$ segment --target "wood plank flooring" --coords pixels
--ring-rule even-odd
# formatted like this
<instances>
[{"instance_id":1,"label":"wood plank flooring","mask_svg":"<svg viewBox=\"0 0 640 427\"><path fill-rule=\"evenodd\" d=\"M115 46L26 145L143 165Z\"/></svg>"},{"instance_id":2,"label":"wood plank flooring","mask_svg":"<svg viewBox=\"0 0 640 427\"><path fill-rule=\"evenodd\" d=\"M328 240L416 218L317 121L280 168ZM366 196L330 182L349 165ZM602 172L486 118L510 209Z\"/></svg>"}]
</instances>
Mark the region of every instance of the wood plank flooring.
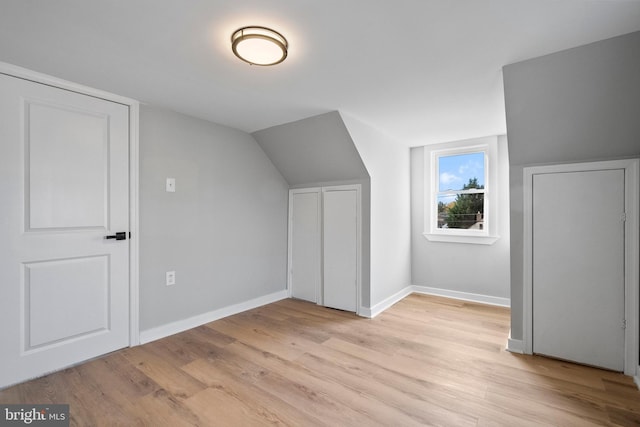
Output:
<instances>
[{"instance_id":1,"label":"wood plank flooring","mask_svg":"<svg viewBox=\"0 0 640 427\"><path fill-rule=\"evenodd\" d=\"M457 426L540 426L640 425L640 395L631 378L615 373L539 357L515 355L504 350L509 328L509 310L437 297L412 294L373 320L295 300L285 300L239 314L142 346L126 349L60 372L0 391L0 403L70 403L71 426L241 426L264 425L318 426L401 426L424 425Z\"/></svg>"}]
</instances>

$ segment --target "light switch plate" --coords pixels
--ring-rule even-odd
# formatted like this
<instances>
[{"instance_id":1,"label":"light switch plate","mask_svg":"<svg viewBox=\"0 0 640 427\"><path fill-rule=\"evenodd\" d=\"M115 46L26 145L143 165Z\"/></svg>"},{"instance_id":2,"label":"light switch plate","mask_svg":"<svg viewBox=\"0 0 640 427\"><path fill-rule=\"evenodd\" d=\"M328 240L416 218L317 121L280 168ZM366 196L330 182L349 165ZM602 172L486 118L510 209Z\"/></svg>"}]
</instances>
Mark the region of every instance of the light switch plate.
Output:
<instances>
[{"instance_id":1,"label":"light switch plate","mask_svg":"<svg viewBox=\"0 0 640 427\"><path fill-rule=\"evenodd\" d=\"M175 178L167 178L166 181L166 191L169 192L175 192L176 190L176 182Z\"/></svg>"}]
</instances>

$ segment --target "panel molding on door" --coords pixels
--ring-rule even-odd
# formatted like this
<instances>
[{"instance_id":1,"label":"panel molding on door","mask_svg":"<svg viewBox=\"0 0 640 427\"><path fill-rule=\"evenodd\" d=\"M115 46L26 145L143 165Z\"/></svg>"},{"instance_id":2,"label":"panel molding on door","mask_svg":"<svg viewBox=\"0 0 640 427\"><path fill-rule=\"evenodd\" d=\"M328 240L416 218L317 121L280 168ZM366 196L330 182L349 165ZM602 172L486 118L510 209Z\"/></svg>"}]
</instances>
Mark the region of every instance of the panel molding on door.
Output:
<instances>
[{"instance_id":1,"label":"panel molding on door","mask_svg":"<svg viewBox=\"0 0 640 427\"><path fill-rule=\"evenodd\" d=\"M108 255L93 256L24 263L24 323L23 321L24 353L50 346L56 346L91 335L107 332L111 328L110 315L110 300L104 297L110 293L109 268L110 260ZM50 311L48 307L61 307L65 305L64 295L71 293L83 304L76 304L64 311ZM101 281L87 280L93 277L102 277ZM48 312L46 317L38 316L38 313ZM50 277L56 277L56 283L52 283ZM77 273L85 273L85 277ZM61 287L67 289L61 292ZM77 319L84 319L79 323Z\"/></svg>"},{"instance_id":2,"label":"panel molding on door","mask_svg":"<svg viewBox=\"0 0 640 427\"><path fill-rule=\"evenodd\" d=\"M25 225L26 231L51 231L94 228L109 229L109 214L106 210L109 172L108 163L104 161L104 153L109 153L109 115L86 111L46 99L33 99L25 98L23 102L25 129ZM70 169L68 161L70 145L75 151L74 155L83 158L83 162L75 162ZM78 176L82 176L84 184L78 188L77 184ZM92 191L96 185L104 190L101 192ZM78 201L82 201L83 210L77 209ZM77 128L82 128L82 132L78 132Z\"/></svg>"},{"instance_id":3,"label":"panel molding on door","mask_svg":"<svg viewBox=\"0 0 640 427\"><path fill-rule=\"evenodd\" d=\"M119 348L139 344L137 211L138 141L138 102L0 62L0 137L4 142L0 148L0 176L5 184L0 189L0 207L5 229L0 248L0 322L11 327L2 328L0 356L5 368L0 371L0 388L57 370ZM125 241L105 240L104 235L123 230L131 231L135 239Z\"/></svg>"},{"instance_id":4,"label":"panel molding on door","mask_svg":"<svg viewBox=\"0 0 640 427\"><path fill-rule=\"evenodd\" d=\"M626 159L610 161L529 167L523 169L524 217L523 260L523 348L525 353L540 352L540 347L534 347L534 276L535 268L544 268L538 272L539 279L544 279L544 272L549 269L543 258L534 259L534 239L535 209L534 198L536 194L535 185L542 186L549 183L540 177L549 176L560 176L570 185L577 185L570 178L576 177L578 173L605 171L604 175L588 175L599 183L598 177L609 177L609 171L623 171L623 199L620 203L620 214L609 212L606 217L623 229L623 259L618 264L623 270L623 299L620 317L608 328L624 327L623 370L626 375L636 375L638 364L638 319L640 310L638 306L639 252L638 224L639 220L639 159ZM589 235L604 242L606 238L597 230ZM540 211L536 214L543 225L544 212ZM549 355L564 358L563 353ZM576 360L583 363L591 363L590 360ZM547 292L542 298L552 298ZM546 217L553 219L553 213ZM542 348L543 352L547 352L548 348Z\"/></svg>"}]
</instances>

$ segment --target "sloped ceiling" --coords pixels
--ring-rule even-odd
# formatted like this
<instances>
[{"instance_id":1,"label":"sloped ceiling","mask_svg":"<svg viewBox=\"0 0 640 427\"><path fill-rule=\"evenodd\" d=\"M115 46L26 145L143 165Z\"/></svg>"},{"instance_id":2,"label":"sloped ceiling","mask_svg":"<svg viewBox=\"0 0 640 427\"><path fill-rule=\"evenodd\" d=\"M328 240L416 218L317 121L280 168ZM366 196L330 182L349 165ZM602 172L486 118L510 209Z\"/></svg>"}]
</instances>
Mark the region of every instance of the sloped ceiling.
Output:
<instances>
[{"instance_id":1,"label":"sloped ceiling","mask_svg":"<svg viewBox=\"0 0 640 427\"><path fill-rule=\"evenodd\" d=\"M360 179L365 179L369 177L366 169L346 127L338 111L325 114L270 128L255 132L253 136L286 180L292 186Z\"/></svg>"},{"instance_id":2,"label":"sloped ceiling","mask_svg":"<svg viewBox=\"0 0 640 427\"><path fill-rule=\"evenodd\" d=\"M620 0L400 0L396 1L344 0L303 1L297 0L137 0L131 1L79 0L2 0L0 7L0 60L250 132L337 110L379 129L406 146L504 133L506 129L501 66L634 31L640 30L640 1ZM247 25L266 25L283 33L290 41L290 57L277 67L266 68L247 65L232 56L229 38L234 29Z\"/></svg>"}]
</instances>

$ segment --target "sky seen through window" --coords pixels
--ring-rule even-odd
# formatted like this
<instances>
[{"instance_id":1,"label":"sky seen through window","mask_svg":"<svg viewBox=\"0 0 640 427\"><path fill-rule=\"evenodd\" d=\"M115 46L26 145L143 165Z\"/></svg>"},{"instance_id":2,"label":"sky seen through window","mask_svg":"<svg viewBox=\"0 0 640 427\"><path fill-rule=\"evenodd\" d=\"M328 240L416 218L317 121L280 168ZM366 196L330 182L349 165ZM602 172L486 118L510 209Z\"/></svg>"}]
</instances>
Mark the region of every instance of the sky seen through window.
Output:
<instances>
[{"instance_id":1,"label":"sky seen through window","mask_svg":"<svg viewBox=\"0 0 640 427\"><path fill-rule=\"evenodd\" d=\"M438 157L439 185L438 191L441 192L455 190L462 190L464 185L468 184L470 179L477 178L479 186L484 186L485 175L484 172L484 152L470 153L458 155Z\"/></svg>"},{"instance_id":2,"label":"sky seen through window","mask_svg":"<svg viewBox=\"0 0 640 427\"><path fill-rule=\"evenodd\" d=\"M478 152L476 153L467 153L458 155L444 156L438 157L438 170L439 174L438 185L438 192L455 191L462 190L465 185L468 184L470 179L476 178L479 186L485 186L484 159L484 152ZM441 195L438 195L438 202L448 204L456 200L456 195Z\"/></svg>"}]
</instances>

